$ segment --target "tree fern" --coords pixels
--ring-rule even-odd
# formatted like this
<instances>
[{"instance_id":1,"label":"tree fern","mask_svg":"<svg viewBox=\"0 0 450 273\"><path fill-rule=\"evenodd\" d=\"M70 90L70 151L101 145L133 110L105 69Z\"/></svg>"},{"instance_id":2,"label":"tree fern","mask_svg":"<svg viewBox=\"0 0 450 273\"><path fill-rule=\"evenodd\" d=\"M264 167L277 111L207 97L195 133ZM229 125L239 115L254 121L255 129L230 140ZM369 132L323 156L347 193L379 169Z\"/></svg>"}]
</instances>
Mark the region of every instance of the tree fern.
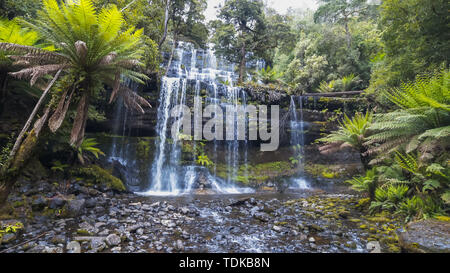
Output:
<instances>
[{"instance_id":1,"label":"tree fern","mask_svg":"<svg viewBox=\"0 0 450 273\"><path fill-rule=\"evenodd\" d=\"M19 78L29 78L32 85L41 77L60 70L73 80L60 97L60 101L53 105L54 112L48 121L52 131L56 131L59 127L66 115L68 106L73 100L77 101L78 105L70 140L71 144L78 146L82 144L89 103L104 84L109 85L112 89L110 102L114 101L117 96L122 96L126 106L144 113L143 107L150 107L149 103L123 84L127 79L141 83L148 78L135 69L143 65L140 61L144 52L142 46L142 31L129 28L122 31L124 22L120 11L113 5L97 13L91 0L67 1L60 6L56 0L43 0L43 9L39 11L37 19L31 22L20 21L22 24L32 29L41 36L43 40L54 45L56 52L51 52L30 47L19 46L11 43L0 43L0 49L8 49L17 53L12 58L23 64L27 64L26 68L11 74Z\"/></svg>"},{"instance_id":2,"label":"tree fern","mask_svg":"<svg viewBox=\"0 0 450 273\"><path fill-rule=\"evenodd\" d=\"M339 149L344 147L348 145L358 150L362 147L367 131L372 121L373 114L369 111L367 111L366 114L357 113L351 120L345 113L343 120L339 122L340 125L337 131L335 131L323 138L319 139L320 142L326 143L326 145L321 147L321 152L326 153L331 152L331 150Z\"/></svg>"},{"instance_id":3,"label":"tree fern","mask_svg":"<svg viewBox=\"0 0 450 273\"><path fill-rule=\"evenodd\" d=\"M384 154L384 156L401 148L407 148L409 152L421 147L424 142L430 144L429 140L433 140L438 139L445 144L450 136L450 93L449 89L450 77L449 70L445 70L432 77L419 77L415 82L403 84L400 88L394 89L389 92L384 90L383 94L401 109L392 112L375 116L375 120L369 129L373 132L367 139L366 145L372 145L367 154Z\"/></svg>"}]
</instances>

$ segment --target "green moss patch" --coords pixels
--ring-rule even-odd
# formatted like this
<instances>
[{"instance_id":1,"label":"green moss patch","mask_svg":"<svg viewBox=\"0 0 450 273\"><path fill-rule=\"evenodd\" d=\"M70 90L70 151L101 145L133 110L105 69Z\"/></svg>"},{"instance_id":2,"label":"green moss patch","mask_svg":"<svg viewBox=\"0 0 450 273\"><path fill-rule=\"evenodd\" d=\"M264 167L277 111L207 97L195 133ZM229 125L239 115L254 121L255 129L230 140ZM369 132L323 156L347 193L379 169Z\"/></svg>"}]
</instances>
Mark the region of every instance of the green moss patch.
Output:
<instances>
[{"instance_id":1,"label":"green moss patch","mask_svg":"<svg viewBox=\"0 0 450 273\"><path fill-rule=\"evenodd\" d=\"M96 165L89 165L91 166L77 168L73 172L74 175L84 179L88 183L100 185L104 185L111 189L118 191L125 191L126 189L122 181L118 178L112 175L109 171L102 168Z\"/></svg>"}]
</instances>

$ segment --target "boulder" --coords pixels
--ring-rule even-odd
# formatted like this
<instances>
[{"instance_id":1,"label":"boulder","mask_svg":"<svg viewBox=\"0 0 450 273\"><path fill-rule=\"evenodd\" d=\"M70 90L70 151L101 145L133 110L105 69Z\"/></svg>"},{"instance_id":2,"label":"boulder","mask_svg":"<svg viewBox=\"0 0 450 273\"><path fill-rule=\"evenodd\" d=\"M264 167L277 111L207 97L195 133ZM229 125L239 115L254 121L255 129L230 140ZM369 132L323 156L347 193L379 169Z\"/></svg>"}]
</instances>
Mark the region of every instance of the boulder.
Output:
<instances>
[{"instance_id":1,"label":"boulder","mask_svg":"<svg viewBox=\"0 0 450 273\"><path fill-rule=\"evenodd\" d=\"M402 249L407 252L420 253L450 253L450 222L447 222L435 220L423 220L425 221L410 222L404 229L396 231L399 239L399 243Z\"/></svg>"},{"instance_id":2,"label":"boulder","mask_svg":"<svg viewBox=\"0 0 450 273\"><path fill-rule=\"evenodd\" d=\"M80 215L85 206L85 199L75 199L73 200L69 200L65 207L65 211L68 217L76 217Z\"/></svg>"}]
</instances>

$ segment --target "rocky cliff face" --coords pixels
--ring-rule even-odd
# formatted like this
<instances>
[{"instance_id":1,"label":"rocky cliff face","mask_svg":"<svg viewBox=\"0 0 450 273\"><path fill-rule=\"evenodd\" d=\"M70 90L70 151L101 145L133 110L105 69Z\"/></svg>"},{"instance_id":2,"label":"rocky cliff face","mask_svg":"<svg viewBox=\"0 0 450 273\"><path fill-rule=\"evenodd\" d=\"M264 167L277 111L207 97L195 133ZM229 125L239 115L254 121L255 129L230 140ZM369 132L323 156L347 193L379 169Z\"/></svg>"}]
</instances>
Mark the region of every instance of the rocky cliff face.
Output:
<instances>
[{"instance_id":1,"label":"rocky cliff face","mask_svg":"<svg viewBox=\"0 0 450 273\"><path fill-rule=\"evenodd\" d=\"M362 97L343 98L339 97L327 97L303 96L302 101L303 105L302 114L305 125L305 144L309 144L313 142L323 134L332 130L336 129L338 123L335 118L336 114L343 113L352 114L355 112L364 110L368 103L366 99ZM114 133L114 128L118 122L123 125L120 132L126 132L126 135L142 137L152 137L156 136L155 128L157 121L157 108L159 104L159 91L157 82L152 81L140 91L152 104L153 108L147 109L144 115L134 112L128 112L118 120L115 111L107 112L108 120L102 123L90 124L89 128L91 132L99 132ZM280 140L282 145L289 145L289 140L290 104L291 96L287 94L285 90L275 88L256 86L246 86L242 89L247 93L247 105L280 105ZM186 102L189 107L193 107L195 80L188 80L187 87L188 88ZM200 90L200 95L204 102L208 92L210 91L205 83L201 83ZM226 89L219 84L217 88L219 97L226 96ZM300 109L296 109L299 117L300 115ZM204 124L210 119L203 119ZM297 101L299 96L295 96Z\"/></svg>"}]
</instances>

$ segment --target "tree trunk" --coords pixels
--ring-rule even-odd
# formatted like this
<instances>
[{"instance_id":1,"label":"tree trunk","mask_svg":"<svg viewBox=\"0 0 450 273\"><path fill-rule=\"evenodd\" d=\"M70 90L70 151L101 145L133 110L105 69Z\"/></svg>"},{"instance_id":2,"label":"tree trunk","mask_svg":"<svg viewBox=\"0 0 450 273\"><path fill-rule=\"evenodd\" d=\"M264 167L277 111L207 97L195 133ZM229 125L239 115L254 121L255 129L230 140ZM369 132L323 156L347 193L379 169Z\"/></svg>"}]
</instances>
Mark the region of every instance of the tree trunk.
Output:
<instances>
[{"instance_id":1,"label":"tree trunk","mask_svg":"<svg viewBox=\"0 0 450 273\"><path fill-rule=\"evenodd\" d=\"M241 50L240 54L241 58L239 68L239 84L241 84L244 82L246 67L246 47L245 43L244 43L241 48Z\"/></svg>"},{"instance_id":2,"label":"tree trunk","mask_svg":"<svg viewBox=\"0 0 450 273\"><path fill-rule=\"evenodd\" d=\"M34 108L25 125L17 138L15 143L10 153L10 160L15 160L14 158L22 142L22 140L28 130L40 107L51 88L55 82L58 78L61 72L61 70L59 70L53 78L41 96Z\"/></svg>"},{"instance_id":3,"label":"tree trunk","mask_svg":"<svg viewBox=\"0 0 450 273\"><path fill-rule=\"evenodd\" d=\"M31 156L32 153L38 142L38 135L46 122L49 114L50 109L48 107L43 116L35 122L34 127L28 134L23 142L22 141L43 101L51 88L59 76L61 70L59 70L47 87L35 107L27 122L18 137L10 154L10 157L7 165L0 172L0 208L5 203L17 179L20 170Z\"/></svg>"},{"instance_id":4,"label":"tree trunk","mask_svg":"<svg viewBox=\"0 0 450 273\"><path fill-rule=\"evenodd\" d=\"M6 202L10 192L12 188L12 183L8 182L11 181L5 177L0 181L0 210Z\"/></svg>"},{"instance_id":5,"label":"tree trunk","mask_svg":"<svg viewBox=\"0 0 450 273\"><path fill-rule=\"evenodd\" d=\"M164 27L164 31L163 35L160 40L158 46L158 47L160 50L162 45L165 41L167 36L168 31L169 13L170 4L170 0L166 0L165 13Z\"/></svg>"},{"instance_id":6,"label":"tree trunk","mask_svg":"<svg viewBox=\"0 0 450 273\"><path fill-rule=\"evenodd\" d=\"M8 80L7 75L6 73L1 73L5 75L2 75L1 78L1 83L2 89L0 95L0 115L1 115L4 109L4 105L6 101L7 93L7 88L6 90Z\"/></svg>"},{"instance_id":7,"label":"tree trunk","mask_svg":"<svg viewBox=\"0 0 450 273\"><path fill-rule=\"evenodd\" d=\"M351 35L349 30L348 21L349 20L345 20L344 24L346 35L347 47L350 51L351 47Z\"/></svg>"},{"instance_id":8,"label":"tree trunk","mask_svg":"<svg viewBox=\"0 0 450 273\"><path fill-rule=\"evenodd\" d=\"M28 135L20 147L17 154L10 164L11 164L8 169L3 169L0 175L0 207L2 207L6 201L20 173L20 169L24 166L27 161L32 155L32 153L38 142L37 139L38 139L34 128ZM39 119L36 123L40 123Z\"/></svg>"}]
</instances>

